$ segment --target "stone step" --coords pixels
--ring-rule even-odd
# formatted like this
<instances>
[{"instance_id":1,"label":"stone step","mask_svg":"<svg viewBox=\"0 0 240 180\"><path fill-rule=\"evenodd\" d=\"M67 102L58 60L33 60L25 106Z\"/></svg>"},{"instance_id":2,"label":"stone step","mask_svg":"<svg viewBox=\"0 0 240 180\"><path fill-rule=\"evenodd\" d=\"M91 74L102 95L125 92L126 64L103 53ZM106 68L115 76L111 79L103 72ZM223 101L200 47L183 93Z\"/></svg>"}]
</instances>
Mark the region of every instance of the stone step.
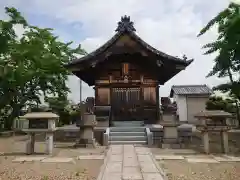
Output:
<instances>
[{"instance_id":1,"label":"stone step","mask_svg":"<svg viewBox=\"0 0 240 180\"><path fill-rule=\"evenodd\" d=\"M134 144L132 145L137 144L147 144L147 141L109 141L109 144Z\"/></svg>"},{"instance_id":2,"label":"stone step","mask_svg":"<svg viewBox=\"0 0 240 180\"><path fill-rule=\"evenodd\" d=\"M110 136L110 141L146 141L147 139L147 137L145 136Z\"/></svg>"},{"instance_id":3,"label":"stone step","mask_svg":"<svg viewBox=\"0 0 240 180\"><path fill-rule=\"evenodd\" d=\"M114 121L113 124L114 127L140 127L144 125L144 122L142 121Z\"/></svg>"},{"instance_id":4,"label":"stone step","mask_svg":"<svg viewBox=\"0 0 240 180\"><path fill-rule=\"evenodd\" d=\"M110 132L145 132L145 127L111 127L110 130Z\"/></svg>"},{"instance_id":5,"label":"stone step","mask_svg":"<svg viewBox=\"0 0 240 180\"><path fill-rule=\"evenodd\" d=\"M144 132L110 132L110 136L144 136L147 134Z\"/></svg>"}]
</instances>

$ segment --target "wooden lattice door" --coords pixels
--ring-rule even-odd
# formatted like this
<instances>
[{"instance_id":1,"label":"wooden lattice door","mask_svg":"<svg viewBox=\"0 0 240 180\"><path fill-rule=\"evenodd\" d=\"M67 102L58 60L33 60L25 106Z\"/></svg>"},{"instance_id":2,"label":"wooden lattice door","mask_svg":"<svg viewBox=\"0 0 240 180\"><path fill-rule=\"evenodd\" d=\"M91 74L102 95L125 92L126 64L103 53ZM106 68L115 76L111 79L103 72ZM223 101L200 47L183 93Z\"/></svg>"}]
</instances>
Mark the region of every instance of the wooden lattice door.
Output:
<instances>
[{"instance_id":1,"label":"wooden lattice door","mask_svg":"<svg viewBox=\"0 0 240 180\"><path fill-rule=\"evenodd\" d=\"M140 89L141 88L113 88L112 91L112 103L111 101L112 109L112 113L114 120L130 121L139 120L141 112Z\"/></svg>"}]
</instances>

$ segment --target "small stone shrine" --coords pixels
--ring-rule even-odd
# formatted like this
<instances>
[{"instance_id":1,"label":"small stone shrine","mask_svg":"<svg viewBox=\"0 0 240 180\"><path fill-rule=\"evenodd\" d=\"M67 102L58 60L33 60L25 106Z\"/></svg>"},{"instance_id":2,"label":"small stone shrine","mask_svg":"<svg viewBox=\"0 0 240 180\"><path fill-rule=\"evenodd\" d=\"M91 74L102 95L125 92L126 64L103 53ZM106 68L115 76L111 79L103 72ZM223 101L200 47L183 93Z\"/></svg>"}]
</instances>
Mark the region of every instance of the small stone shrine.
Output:
<instances>
[{"instance_id":1,"label":"small stone shrine","mask_svg":"<svg viewBox=\"0 0 240 180\"><path fill-rule=\"evenodd\" d=\"M29 121L29 124L28 129L23 129L22 131L27 133L29 137L29 140L27 141L26 148L26 154L28 154L29 155L34 153L35 138L35 134L38 133L45 133L46 141L46 153L48 154L52 154L53 150L53 135L56 130L55 122L59 117L59 116L53 113L49 112L30 112L21 117Z\"/></svg>"},{"instance_id":2,"label":"small stone shrine","mask_svg":"<svg viewBox=\"0 0 240 180\"><path fill-rule=\"evenodd\" d=\"M196 118L199 119L199 122L197 126L195 127L201 132L204 148L204 152L208 154L210 153L209 134L209 133L214 132L219 132L221 136L221 140L222 150L223 153L228 153L229 149L228 144L228 132L231 128L232 130L232 126L227 123L228 118L231 118L232 116L233 115L229 113L224 111L220 111L216 110L217 111L202 111L195 115Z\"/></svg>"},{"instance_id":3,"label":"small stone shrine","mask_svg":"<svg viewBox=\"0 0 240 180\"><path fill-rule=\"evenodd\" d=\"M164 148L180 148L180 141L178 135L178 126L181 124L177 121L176 114L176 109L173 105L168 97L163 97L162 99L161 97L162 109L162 118L160 123L163 127L163 137L161 141L161 147Z\"/></svg>"},{"instance_id":4,"label":"small stone shrine","mask_svg":"<svg viewBox=\"0 0 240 180\"><path fill-rule=\"evenodd\" d=\"M85 103L81 103L81 116L82 118L78 125L79 128L80 126L80 131L79 138L74 146L74 147L78 148L79 147L86 147L95 148L96 146L96 142L94 136L94 128L97 124L96 117L93 113L93 107L92 102L89 102Z\"/></svg>"}]
</instances>

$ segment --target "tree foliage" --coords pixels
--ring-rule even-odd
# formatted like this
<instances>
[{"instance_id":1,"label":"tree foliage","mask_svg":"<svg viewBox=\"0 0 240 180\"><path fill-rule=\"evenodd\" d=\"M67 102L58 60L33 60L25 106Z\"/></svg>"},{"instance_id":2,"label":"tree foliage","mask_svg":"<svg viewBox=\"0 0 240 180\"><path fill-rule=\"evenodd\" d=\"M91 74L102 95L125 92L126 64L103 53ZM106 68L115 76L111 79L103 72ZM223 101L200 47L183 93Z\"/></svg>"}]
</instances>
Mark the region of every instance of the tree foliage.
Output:
<instances>
[{"instance_id":1,"label":"tree foliage","mask_svg":"<svg viewBox=\"0 0 240 180\"><path fill-rule=\"evenodd\" d=\"M202 47L208 50L204 53L206 54L219 53L214 60L215 64L212 70L208 75L208 76L218 75L218 77L229 77L229 82L226 83L215 88L220 90L224 92L228 91L232 94L236 96L237 99L240 99L240 81L239 77L240 71L240 16L240 5L232 3L226 9L221 12L206 25L200 32L198 36L205 34L209 29L215 25L217 25L218 31L218 38L213 42L207 44ZM236 74L237 78L232 77Z\"/></svg>"},{"instance_id":2,"label":"tree foliage","mask_svg":"<svg viewBox=\"0 0 240 180\"><path fill-rule=\"evenodd\" d=\"M234 113L236 110L235 102L234 100L230 98L224 99L222 97L218 96L213 96L211 97L210 97L206 104L206 109L209 110L222 110L227 112Z\"/></svg>"},{"instance_id":3,"label":"tree foliage","mask_svg":"<svg viewBox=\"0 0 240 180\"><path fill-rule=\"evenodd\" d=\"M51 111L59 115L59 122L61 122L61 124L69 124L71 120L70 109L66 107L70 106L69 105L69 102L66 96L61 96L59 97L48 97L44 100L48 103L50 110L51 108Z\"/></svg>"},{"instance_id":4,"label":"tree foliage","mask_svg":"<svg viewBox=\"0 0 240 180\"><path fill-rule=\"evenodd\" d=\"M240 99L240 27L240 5L234 3L230 3L228 7L221 12L215 17L211 20L209 22L200 32L198 36L205 34L210 28L216 26L218 31L218 36L216 40L205 45L202 47L207 50L204 54L206 55L214 53L218 53L214 61L215 62L214 66L210 72L207 77L216 75L220 78L224 77L228 77L229 81L225 83L218 86L214 87L214 90L219 90L223 92L229 92L231 96L235 99L235 103L237 108L238 119L239 117L239 113L238 106Z\"/></svg>"},{"instance_id":5,"label":"tree foliage","mask_svg":"<svg viewBox=\"0 0 240 180\"><path fill-rule=\"evenodd\" d=\"M17 116L20 109L28 103L36 102L40 102L39 96L43 95L44 97L48 97L50 95L61 97L67 96L69 90L66 83L69 73L64 67L64 64L68 63L71 59L76 58L76 55L85 53L80 46L76 48L71 48L71 42L67 43L62 42L52 33L52 29L33 26L28 23L15 8L5 8L6 12L10 19L8 20L0 20L0 103L0 111L2 115L4 112L6 125L9 129L11 127L12 121ZM24 32L21 37L17 37L14 26L19 24L23 26Z\"/></svg>"}]
</instances>

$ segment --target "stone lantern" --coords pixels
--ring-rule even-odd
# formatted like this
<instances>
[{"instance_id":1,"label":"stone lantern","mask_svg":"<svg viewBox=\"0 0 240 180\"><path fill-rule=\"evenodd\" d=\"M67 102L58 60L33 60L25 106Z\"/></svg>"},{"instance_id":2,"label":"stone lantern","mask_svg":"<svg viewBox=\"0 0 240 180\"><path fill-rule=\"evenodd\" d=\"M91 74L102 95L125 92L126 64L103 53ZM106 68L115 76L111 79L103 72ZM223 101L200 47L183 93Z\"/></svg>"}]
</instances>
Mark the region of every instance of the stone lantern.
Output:
<instances>
[{"instance_id":1,"label":"stone lantern","mask_svg":"<svg viewBox=\"0 0 240 180\"><path fill-rule=\"evenodd\" d=\"M22 131L28 133L29 139L26 145L26 153L28 154L32 154L34 153L35 135L37 133L45 133L46 137L46 153L48 154L52 154L53 148L53 135L56 130L56 121L59 117L59 116L53 113L49 112L30 112L21 117L29 121L28 129L22 129Z\"/></svg>"},{"instance_id":2,"label":"stone lantern","mask_svg":"<svg viewBox=\"0 0 240 180\"><path fill-rule=\"evenodd\" d=\"M80 127L80 136L75 145L75 147L96 147L96 144L94 136L94 128L97 124L96 117L95 115L91 113L86 112L82 115L82 119L78 126Z\"/></svg>"},{"instance_id":3,"label":"stone lantern","mask_svg":"<svg viewBox=\"0 0 240 180\"><path fill-rule=\"evenodd\" d=\"M209 151L209 132L219 132L221 136L222 151L225 153L228 153L228 131L233 128L232 127L228 122L227 120L232 117L232 114L228 113L229 112L215 110L213 111L202 111L196 114L195 117L196 118L200 121L199 122L195 128L201 132L204 146L204 150L208 155Z\"/></svg>"}]
</instances>

